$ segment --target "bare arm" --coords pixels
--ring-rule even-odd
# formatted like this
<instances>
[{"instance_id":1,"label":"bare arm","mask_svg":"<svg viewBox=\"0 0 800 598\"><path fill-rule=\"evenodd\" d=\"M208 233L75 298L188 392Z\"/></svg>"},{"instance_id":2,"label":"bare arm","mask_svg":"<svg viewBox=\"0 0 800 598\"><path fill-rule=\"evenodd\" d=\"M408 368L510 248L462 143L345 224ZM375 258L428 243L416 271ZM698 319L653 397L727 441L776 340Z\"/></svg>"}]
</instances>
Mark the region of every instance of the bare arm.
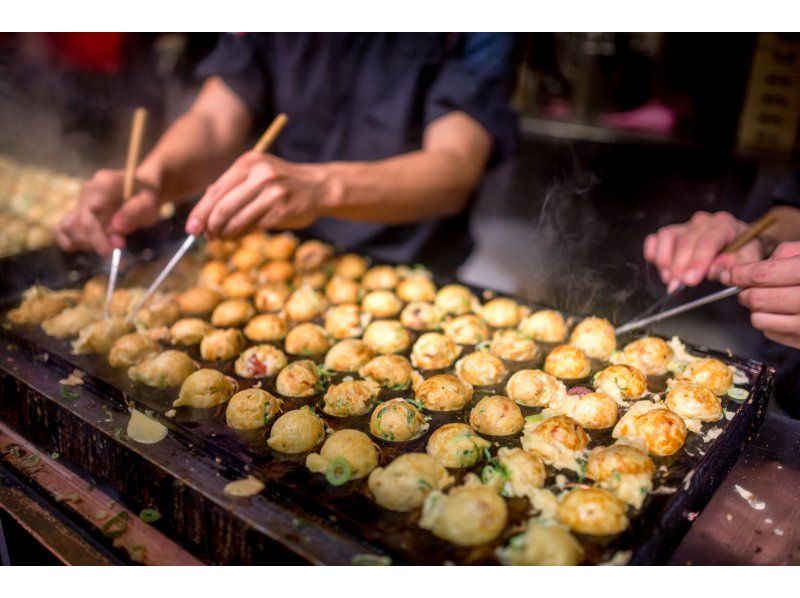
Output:
<instances>
[{"instance_id":1,"label":"bare arm","mask_svg":"<svg viewBox=\"0 0 800 598\"><path fill-rule=\"evenodd\" d=\"M268 229L306 226L321 216L332 216L362 221L397 224L454 214L463 209L471 192L479 182L487 163L492 143L489 133L476 121L463 112L454 112L438 118L426 128L422 149L383 160L370 162L335 162L324 164L298 164L250 152L241 157L206 193L190 215L186 231L196 234L205 231L214 236L234 237L256 228Z\"/></svg>"}]
</instances>

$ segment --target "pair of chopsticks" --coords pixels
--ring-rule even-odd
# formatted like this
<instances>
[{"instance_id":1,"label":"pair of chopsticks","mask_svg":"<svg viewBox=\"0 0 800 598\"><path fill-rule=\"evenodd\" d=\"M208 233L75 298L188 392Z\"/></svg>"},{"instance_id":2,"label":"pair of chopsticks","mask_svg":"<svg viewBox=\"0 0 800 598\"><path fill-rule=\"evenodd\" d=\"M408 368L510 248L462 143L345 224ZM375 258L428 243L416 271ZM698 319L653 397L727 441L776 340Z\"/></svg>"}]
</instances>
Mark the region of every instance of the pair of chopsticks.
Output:
<instances>
[{"instance_id":1,"label":"pair of chopsticks","mask_svg":"<svg viewBox=\"0 0 800 598\"><path fill-rule=\"evenodd\" d=\"M158 275L144 294L127 316L126 321L131 322L134 318L136 314L146 302L155 292L181 259L189 250L196 240L196 235L188 235L177 251ZM281 132L288 122L287 114L279 113L254 146L253 151L261 153L266 152Z\"/></svg>"},{"instance_id":2,"label":"pair of chopsticks","mask_svg":"<svg viewBox=\"0 0 800 598\"><path fill-rule=\"evenodd\" d=\"M127 201L133 196L135 180L135 171L137 164L148 114L147 109L140 107L135 110L132 122L123 185L123 201ZM114 248L111 257L111 264L104 311L104 317L108 318L110 305L116 285L122 253L121 248Z\"/></svg>"},{"instance_id":3,"label":"pair of chopsticks","mask_svg":"<svg viewBox=\"0 0 800 598\"><path fill-rule=\"evenodd\" d=\"M682 283L678 288L655 303L642 313L632 320L616 329L615 333L619 335L674 316L707 304L738 294L742 289L738 287L731 287L665 311L651 315L681 293L686 287ZM773 214L767 214L750 226L725 247L721 254L734 253L775 224L777 217Z\"/></svg>"}]
</instances>

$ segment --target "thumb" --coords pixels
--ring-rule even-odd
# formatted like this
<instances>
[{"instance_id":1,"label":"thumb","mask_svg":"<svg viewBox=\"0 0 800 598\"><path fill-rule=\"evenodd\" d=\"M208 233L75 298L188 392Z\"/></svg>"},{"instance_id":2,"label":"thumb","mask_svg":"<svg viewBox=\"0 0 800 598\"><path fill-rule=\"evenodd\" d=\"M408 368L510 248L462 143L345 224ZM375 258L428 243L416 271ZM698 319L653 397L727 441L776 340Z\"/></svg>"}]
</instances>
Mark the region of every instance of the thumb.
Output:
<instances>
[{"instance_id":1,"label":"thumb","mask_svg":"<svg viewBox=\"0 0 800 598\"><path fill-rule=\"evenodd\" d=\"M137 229L150 226L158 220L159 205L158 201L154 193L142 192L127 200L113 217L111 223L111 227L112 233L124 236L129 234Z\"/></svg>"},{"instance_id":2,"label":"thumb","mask_svg":"<svg viewBox=\"0 0 800 598\"><path fill-rule=\"evenodd\" d=\"M779 245L771 257L771 259L784 259L794 257L800 255L800 242L786 242Z\"/></svg>"}]
</instances>

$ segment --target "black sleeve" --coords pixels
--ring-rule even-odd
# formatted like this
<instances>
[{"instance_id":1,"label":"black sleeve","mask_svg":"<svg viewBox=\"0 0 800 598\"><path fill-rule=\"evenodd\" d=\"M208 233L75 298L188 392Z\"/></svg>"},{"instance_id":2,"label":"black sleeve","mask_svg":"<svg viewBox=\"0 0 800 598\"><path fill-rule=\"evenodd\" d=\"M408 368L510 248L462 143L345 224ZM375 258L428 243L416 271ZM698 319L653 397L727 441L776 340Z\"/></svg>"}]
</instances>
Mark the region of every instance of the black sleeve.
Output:
<instances>
[{"instance_id":1,"label":"black sleeve","mask_svg":"<svg viewBox=\"0 0 800 598\"><path fill-rule=\"evenodd\" d=\"M779 184L774 193L774 202L779 205L785 205L800 208L800 170L795 170L792 174L788 176Z\"/></svg>"},{"instance_id":2,"label":"black sleeve","mask_svg":"<svg viewBox=\"0 0 800 598\"><path fill-rule=\"evenodd\" d=\"M269 101L269 77L264 50L266 45L266 40L258 38L258 34L223 34L216 47L196 68L195 77L202 80L214 76L220 77L244 102L254 119L259 120L267 113Z\"/></svg>"},{"instance_id":3,"label":"black sleeve","mask_svg":"<svg viewBox=\"0 0 800 598\"><path fill-rule=\"evenodd\" d=\"M490 134L494 143L490 162L495 163L509 156L516 145L517 117L509 103L509 93L514 79L514 67L513 62L517 39L512 34L490 33L465 34L458 50L445 63L428 94L425 112L425 125L450 112L463 111L482 125Z\"/></svg>"}]
</instances>

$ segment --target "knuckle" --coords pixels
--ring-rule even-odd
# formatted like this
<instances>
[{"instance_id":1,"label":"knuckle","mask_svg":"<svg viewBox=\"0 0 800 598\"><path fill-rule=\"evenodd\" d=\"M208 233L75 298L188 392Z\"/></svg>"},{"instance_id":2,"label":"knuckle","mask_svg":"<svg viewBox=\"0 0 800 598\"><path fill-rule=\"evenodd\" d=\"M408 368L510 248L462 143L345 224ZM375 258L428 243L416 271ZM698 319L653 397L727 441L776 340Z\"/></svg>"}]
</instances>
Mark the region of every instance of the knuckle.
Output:
<instances>
[{"instance_id":1,"label":"knuckle","mask_svg":"<svg viewBox=\"0 0 800 598\"><path fill-rule=\"evenodd\" d=\"M770 264L767 262L755 265L752 270L751 276L753 281L757 283L761 283L765 282L769 278L771 270Z\"/></svg>"}]
</instances>

